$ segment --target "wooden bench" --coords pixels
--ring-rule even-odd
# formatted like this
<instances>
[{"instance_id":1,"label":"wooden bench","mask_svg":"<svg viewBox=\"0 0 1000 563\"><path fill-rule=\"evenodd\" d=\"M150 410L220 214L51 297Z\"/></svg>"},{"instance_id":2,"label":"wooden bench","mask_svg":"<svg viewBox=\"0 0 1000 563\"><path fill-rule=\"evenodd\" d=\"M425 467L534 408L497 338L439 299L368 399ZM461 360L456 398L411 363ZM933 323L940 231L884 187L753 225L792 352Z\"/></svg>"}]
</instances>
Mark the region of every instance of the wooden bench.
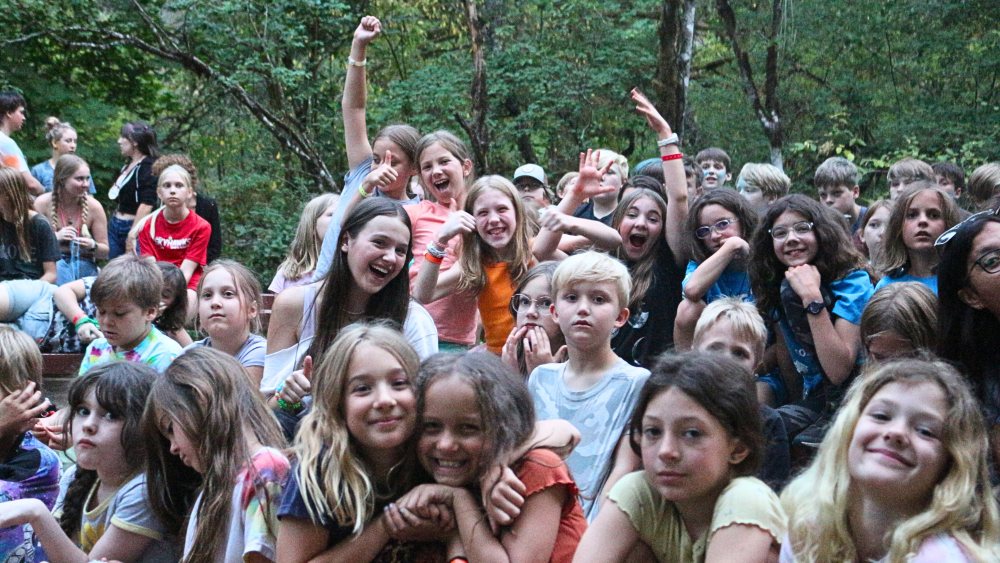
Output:
<instances>
[{"instance_id":1,"label":"wooden bench","mask_svg":"<svg viewBox=\"0 0 1000 563\"><path fill-rule=\"evenodd\" d=\"M268 329L274 301L276 295L272 293L262 293L262 299L263 303L258 314L261 322L261 334L266 337Z\"/></svg>"}]
</instances>

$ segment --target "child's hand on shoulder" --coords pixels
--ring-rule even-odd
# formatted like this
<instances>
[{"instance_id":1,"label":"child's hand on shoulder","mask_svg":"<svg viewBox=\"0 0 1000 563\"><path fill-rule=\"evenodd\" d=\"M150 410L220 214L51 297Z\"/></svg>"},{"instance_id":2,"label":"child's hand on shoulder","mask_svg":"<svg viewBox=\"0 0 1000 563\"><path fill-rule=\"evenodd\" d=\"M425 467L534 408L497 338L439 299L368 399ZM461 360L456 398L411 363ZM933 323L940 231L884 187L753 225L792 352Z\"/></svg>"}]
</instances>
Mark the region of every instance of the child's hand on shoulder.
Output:
<instances>
[{"instance_id":1,"label":"child's hand on shoulder","mask_svg":"<svg viewBox=\"0 0 1000 563\"><path fill-rule=\"evenodd\" d=\"M354 40L367 45L381 33L381 22L375 16L365 16L362 19L354 34Z\"/></svg>"},{"instance_id":2,"label":"child's hand on shoulder","mask_svg":"<svg viewBox=\"0 0 1000 563\"><path fill-rule=\"evenodd\" d=\"M521 509L525 501L524 496L526 488L523 483L507 465L492 467L482 478L481 487L483 494L482 502L492 531L497 532L501 526L508 526L520 515Z\"/></svg>"},{"instance_id":3,"label":"child's hand on shoulder","mask_svg":"<svg viewBox=\"0 0 1000 563\"><path fill-rule=\"evenodd\" d=\"M444 246L446 246L450 240L456 236L473 232L476 228L474 218L468 213L463 210L455 210L450 214L448 219L437 233L437 242Z\"/></svg>"},{"instance_id":4,"label":"child's hand on shoulder","mask_svg":"<svg viewBox=\"0 0 1000 563\"><path fill-rule=\"evenodd\" d=\"M803 299L803 303L807 305L812 302L824 300L820 289L821 281L821 276L817 268L811 264L804 264L788 268L784 275L797 295Z\"/></svg>"}]
</instances>

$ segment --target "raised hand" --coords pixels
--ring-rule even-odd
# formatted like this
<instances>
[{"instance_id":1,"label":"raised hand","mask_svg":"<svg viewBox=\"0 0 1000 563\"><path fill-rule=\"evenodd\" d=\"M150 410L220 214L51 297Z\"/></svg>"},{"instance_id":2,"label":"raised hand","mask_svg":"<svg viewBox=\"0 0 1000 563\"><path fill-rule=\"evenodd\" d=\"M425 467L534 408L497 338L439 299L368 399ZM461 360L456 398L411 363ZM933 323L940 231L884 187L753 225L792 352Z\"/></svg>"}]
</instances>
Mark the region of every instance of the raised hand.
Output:
<instances>
[{"instance_id":1,"label":"raised hand","mask_svg":"<svg viewBox=\"0 0 1000 563\"><path fill-rule=\"evenodd\" d=\"M600 185L603 178L614 162L610 161L602 167L598 166L600 151L594 151L589 148L585 154L580 152L579 173L578 180L571 191L574 197L582 200L612 192L617 191L618 187Z\"/></svg>"},{"instance_id":2,"label":"raised hand","mask_svg":"<svg viewBox=\"0 0 1000 563\"><path fill-rule=\"evenodd\" d=\"M473 232L476 228L474 218L468 213L463 210L453 210L448 219L438 232L436 238L437 242L445 247L451 239L455 236Z\"/></svg>"},{"instance_id":3,"label":"raised hand","mask_svg":"<svg viewBox=\"0 0 1000 563\"><path fill-rule=\"evenodd\" d=\"M515 372L519 372L519 366L517 356L517 345L524 337L529 327L517 327L515 326L510 333L502 349L501 359Z\"/></svg>"},{"instance_id":4,"label":"raised hand","mask_svg":"<svg viewBox=\"0 0 1000 563\"><path fill-rule=\"evenodd\" d=\"M632 99L637 103L636 110L646 118L649 125L657 134L660 139L664 139L669 137L673 134L670 126L644 94L636 88L631 91Z\"/></svg>"},{"instance_id":5,"label":"raised hand","mask_svg":"<svg viewBox=\"0 0 1000 563\"><path fill-rule=\"evenodd\" d=\"M354 34L354 39L359 42L366 45L378 36L381 32L381 22L375 16L365 16L362 19Z\"/></svg>"}]
</instances>

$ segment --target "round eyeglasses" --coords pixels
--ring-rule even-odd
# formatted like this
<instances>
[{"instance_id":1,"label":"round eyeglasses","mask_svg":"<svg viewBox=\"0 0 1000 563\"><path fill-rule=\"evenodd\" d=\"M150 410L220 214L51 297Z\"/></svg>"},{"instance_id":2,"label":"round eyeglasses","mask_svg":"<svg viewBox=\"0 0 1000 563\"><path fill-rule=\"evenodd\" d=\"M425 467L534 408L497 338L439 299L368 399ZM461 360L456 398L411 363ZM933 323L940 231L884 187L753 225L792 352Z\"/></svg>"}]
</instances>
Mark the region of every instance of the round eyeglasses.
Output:
<instances>
[{"instance_id":1,"label":"round eyeglasses","mask_svg":"<svg viewBox=\"0 0 1000 563\"><path fill-rule=\"evenodd\" d=\"M709 237L713 231L717 233L721 232L728 228L732 224L736 223L738 219L735 218L731 219L723 219L710 226L702 226L695 230L696 237L700 239L705 239Z\"/></svg>"},{"instance_id":2,"label":"round eyeglasses","mask_svg":"<svg viewBox=\"0 0 1000 563\"><path fill-rule=\"evenodd\" d=\"M785 226L780 226L769 229L769 232L774 240L781 241L787 239L790 233L794 232L797 237L801 237L806 235L812 231L814 227L814 223L805 221L795 222L791 227Z\"/></svg>"},{"instance_id":3,"label":"round eyeglasses","mask_svg":"<svg viewBox=\"0 0 1000 563\"><path fill-rule=\"evenodd\" d=\"M511 299L510 307L516 313L527 313L533 304L537 312L540 316L550 315L553 302L550 296L541 296L534 299L527 295L523 294L515 294Z\"/></svg>"}]
</instances>

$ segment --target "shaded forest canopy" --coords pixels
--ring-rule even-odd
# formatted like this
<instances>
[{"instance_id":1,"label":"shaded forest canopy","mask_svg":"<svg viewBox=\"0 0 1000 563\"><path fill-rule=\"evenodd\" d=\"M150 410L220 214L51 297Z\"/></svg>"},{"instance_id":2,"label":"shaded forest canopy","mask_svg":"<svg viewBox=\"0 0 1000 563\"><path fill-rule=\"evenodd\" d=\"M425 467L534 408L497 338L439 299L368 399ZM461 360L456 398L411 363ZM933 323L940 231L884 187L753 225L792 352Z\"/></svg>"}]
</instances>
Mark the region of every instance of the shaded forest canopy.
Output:
<instances>
[{"instance_id":1,"label":"shaded forest canopy","mask_svg":"<svg viewBox=\"0 0 1000 563\"><path fill-rule=\"evenodd\" d=\"M377 15L385 29L368 51L369 129L405 121L423 132L445 127L468 139L479 110L486 144L479 165L509 176L518 165L534 159L555 179L575 166L578 151L605 146L625 154L633 165L659 153L644 120L632 111L628 91L636 86L648 93L666 117L683 110L684 153L720 145L732 155L734 178L744 162L771 162L776 144L796 191L810 192L814 168L828 156L843 154L865 172L862 195L871 200L887 193L883 174L891 162L904 156L956 161L967 169L1000 158L1000 3L990 0L759 0L643 0L621 1L563 0L221 0L216 2L124 0L12 0L0 15L3 30L0 88L20 90L28 100L28 121L16 138L32 165L49 157L43 121L50 114L73 124L80 133L79 154L90 162L102 201L122 161L115 143L122 122L140 118L156 125L164 152L187 152L198 166L206 192L219 200L225 227L226 255L247 264L268 280L287 250L302 206L312 195L341 185L346 165L339 101L352 34L362 14ZM485 106L474 104L473 29L479 33L485 72ZM689 66L684 66L684 19L694 11ZM781 118L777 140L762 127L762 116ZM690 74L678 105L675 68Z\"/></svg>"}]
</instances>

